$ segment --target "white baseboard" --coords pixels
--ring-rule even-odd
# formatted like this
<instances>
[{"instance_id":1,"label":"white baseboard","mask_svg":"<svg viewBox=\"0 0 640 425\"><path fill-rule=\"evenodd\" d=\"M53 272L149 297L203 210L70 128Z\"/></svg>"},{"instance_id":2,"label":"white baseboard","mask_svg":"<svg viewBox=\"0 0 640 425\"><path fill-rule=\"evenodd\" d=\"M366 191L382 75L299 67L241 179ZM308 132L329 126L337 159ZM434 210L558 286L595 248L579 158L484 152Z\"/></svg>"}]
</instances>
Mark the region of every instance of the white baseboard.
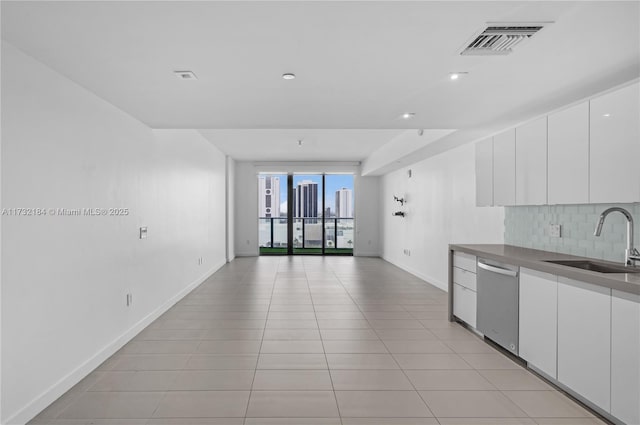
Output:
<instances>
[{"instance_id":1,"label":"white baseboard","mask_svg":"<svg viewBox=\"0 0 640 425\"><path fill-rule=\"evenodd\" d=\"M380 254L376 252L359 252L359 251L352 254L356 257L373 257L380 258Z\"/></svg>"},{"instance_id":2,"label":"white baseboard","mask_svg":"<svg viewBox=\"0 0 640 425\"><path fill-rule=\"evenodd\" d=\"M140 332L213 274L225 264L226 260L217 263L200 277L191 283L127 330L120 336L108 344L74 370L54 384L16 413L7 419L5 425L22 425L28 422L84 378L121 348Z\"/></svg>"},{"instance_id":3,"label":"white baseboard","mask_svg":"<svg viewBox=\"0 0 640 425\"><path fill-rule=\"evenodd\" d=\"M441 282L440 280L424 274L411 268L383 256L382 259L409 273L410 273L417 277L438 288L444 290L442 291L448 292L448 283Z\"/></svg>"}]
</instances>

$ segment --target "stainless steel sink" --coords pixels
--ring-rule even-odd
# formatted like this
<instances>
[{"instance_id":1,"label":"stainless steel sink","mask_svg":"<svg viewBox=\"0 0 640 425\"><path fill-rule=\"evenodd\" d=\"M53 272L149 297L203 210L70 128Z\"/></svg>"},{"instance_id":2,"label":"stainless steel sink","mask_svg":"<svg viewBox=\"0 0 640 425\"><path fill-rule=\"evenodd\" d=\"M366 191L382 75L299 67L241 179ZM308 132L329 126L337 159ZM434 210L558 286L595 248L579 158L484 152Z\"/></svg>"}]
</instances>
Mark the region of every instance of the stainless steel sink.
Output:
<instances>
[{"instance_id":1,"label":"stainless steel sink","mask_svg":"<svg viewBox=\"0 0 640 425\"><path fill-rule=\"evenodd\" d=\"M545 262L562 265L570 267L579 268L585 270L603 273L640 273L640 267L618 265L590 260L546 260Z\"/></svg>"}]
</instances>

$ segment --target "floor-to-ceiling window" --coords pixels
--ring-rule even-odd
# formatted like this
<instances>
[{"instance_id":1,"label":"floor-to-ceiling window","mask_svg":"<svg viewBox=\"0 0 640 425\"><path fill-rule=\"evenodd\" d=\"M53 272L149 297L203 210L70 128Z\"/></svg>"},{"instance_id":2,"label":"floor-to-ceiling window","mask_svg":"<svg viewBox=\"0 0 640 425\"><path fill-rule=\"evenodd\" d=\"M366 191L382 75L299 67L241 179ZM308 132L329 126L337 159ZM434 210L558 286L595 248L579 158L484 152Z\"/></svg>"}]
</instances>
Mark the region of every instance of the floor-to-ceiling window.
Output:
<instances>
[{"instance_id":1,"label":"floor-to-ceiling window","mask_svg":"<svg viewBox=\"0 0 640 425\"><path fill-rule=\"evenodd\" d=\"M325 253L346 254L352 254L355 241L354 234L354 205L353 174L327 174L325 177L325 204L324 215L325 243Z\"/></svg>"},{"instance_id":2,"label":"floor-to-ceiling window","mask_svg":"<svg viewBox=\"0 0 640 425\"><path fill-rule=\"evenodd\" d=\"M258 197L259 245L261 254L288 254L288 225L287 202L287 184L288 176L285 174L260 174L258 177Z\"/></svg>"},{"instance_id":3,"label":"floor-to-ceiling window","mask_svg":"<svg viewBox=\"0 0 640 425\"><path fill-rule=\"evenodd\" d=\"M260 255L308 254L317 255L331 254L352 255L355 243L354 232L354 191L352 174L319 174L259 174L258 179L258 210Z\"/></svg>"}]
</instances>

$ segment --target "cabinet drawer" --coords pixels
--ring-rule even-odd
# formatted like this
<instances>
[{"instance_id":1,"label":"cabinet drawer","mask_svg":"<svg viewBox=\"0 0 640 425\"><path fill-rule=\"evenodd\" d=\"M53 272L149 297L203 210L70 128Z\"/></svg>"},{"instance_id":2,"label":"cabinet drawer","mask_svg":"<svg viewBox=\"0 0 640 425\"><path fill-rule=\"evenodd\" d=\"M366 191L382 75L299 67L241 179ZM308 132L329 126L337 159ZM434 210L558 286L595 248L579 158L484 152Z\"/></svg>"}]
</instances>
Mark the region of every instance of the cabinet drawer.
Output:
<instances>
[{"instance_id":1,"label":"cabinet drawer","mask_svg":"<svg viewBox=\"0 0 640 425\"><path fill-rule=\"evenodd\" d=\"M454 252L453 264L454 266L471 272L476 273L476 256L460 252Z\"/></svg>"},{"instance_id":2,"label":"cabinet drawer","mask_svg":"<svg viewBox=\"0 0 640 425\"><path fill-rule=\"evenodd\" d=\"M476 292L457 284L453 284L454 294L454 304L453 308L455 316L462 320L474 328L476 327Z\"/></svg>"},{"instance_id":3,"label":"cabinet drawer","mask_svg":"<svg viewBox=\"0 0 640 425\"><path fill-rule=\"evenodd\" d=\"M476 273L463 269L457 267L453 267L453 282L463 286L474 291L477 291L476 280Z\"/></svg>"}]
</instances>

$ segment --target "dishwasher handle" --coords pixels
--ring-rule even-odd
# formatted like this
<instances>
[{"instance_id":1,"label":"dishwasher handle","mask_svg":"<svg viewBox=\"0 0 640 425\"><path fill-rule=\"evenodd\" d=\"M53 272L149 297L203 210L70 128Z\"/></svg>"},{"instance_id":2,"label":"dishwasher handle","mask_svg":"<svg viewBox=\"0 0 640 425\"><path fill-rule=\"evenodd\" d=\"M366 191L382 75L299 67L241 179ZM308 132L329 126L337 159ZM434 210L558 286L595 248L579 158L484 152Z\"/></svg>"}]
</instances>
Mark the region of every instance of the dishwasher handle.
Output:
<instances>
[{"instance_id":1,"label":"dishwasher handle","mask_svg":"<svg viewBox=\"0 0 640 425\"><path fill-rule=\"evenodd\" d=\"M517 271L510 270L490 265L478 261L477 264L478 267L487 271L488 271L504 275L512 277L517 277L518 273Z\"/></svg>"}]
</instances>

